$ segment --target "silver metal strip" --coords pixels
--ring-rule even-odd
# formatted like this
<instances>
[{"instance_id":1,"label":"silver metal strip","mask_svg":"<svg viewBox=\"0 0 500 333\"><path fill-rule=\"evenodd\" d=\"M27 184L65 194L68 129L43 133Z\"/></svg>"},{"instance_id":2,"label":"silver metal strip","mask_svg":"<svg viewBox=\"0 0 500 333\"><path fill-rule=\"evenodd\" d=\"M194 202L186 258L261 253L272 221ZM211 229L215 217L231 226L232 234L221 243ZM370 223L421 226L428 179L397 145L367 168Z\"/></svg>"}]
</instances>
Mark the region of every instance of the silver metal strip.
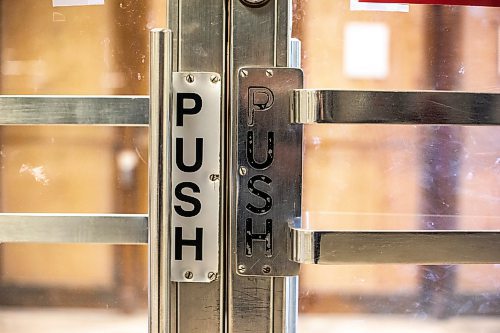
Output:
<instances>
[{"instance_id":1,"label":"silver metal strip","mask_svg":"<svg viewBox=\"0 0 500 333\"><path fill-rule=\"evenodd\" d=\"M171 227L170 222L171 192L171 170L170 166L171 156L171 103L172 69L172 34L169 30L155 29L150 33L151 55L150 77L151 111L149 138L149 217L150 222L149 245L150 276L149 291L149 333L170 333L170 318L171 314L170 299L170 247Z\"/></svg>"},{"instance_id":2,"label":"silver metal strip","mask_svg":"<svg viewBox=\"0 0 500 333\"><path fill-rule=\"evenodd\" d=\"M283 283L284 292L283 292L281 309L284 311L281 316L283 324L282 325L283 331L287 333L294 333L297 331L297 327L299 299L299 276L294 276L292 277L285 277ZM291 38L288 61L288 67L301 68L301 55L302 45L300 40L295 38ZM279 309L279 305L275 304L275 309ZM292 18L289 16L289 22L292 22ZM290 15L292 14L292 9L289 9ZM303 125L302 127L302 137L303 135Z\"/></svg>"},{"instance_id":3,"label":"silver metal strip","mask_svg":"<svg viewBox=\"0 0 500 333\"><path fill-rule=\"evenodd\" d=\"M149 122L149 96L143 96L59 96L47 95L43 96L17 95L2 95L0 99L0 125L104 125L127 126L147 126Z\"/></svg>"},{"instance_id":4,"label":"silver metal strip","mask_svg":"<svg viewBox=\"0 0 500 333\"><path fill-rule=\"evenodd\" d=\"M148 244L148 219L146 215L108 214L101 215L95 214L23 214L1 213L0 218L0 242L25 243L94 243L117 244Z\"/></svg>"},{"instance_id":5,"label":"silver metal strip","mask_svg":"<svg viewBox=\"0 0 500 333\"><path fill-rule=\"evenodd\" d=\"M489 232L483 231L315 231L296 228L291 228L291 260L301 263L330 265L341 264L422 264L430 265L441 264L485 264L500 263L500 231Z\"/></svg>"},{"instance_id":6,"label":"silver metal strip","mask_svg":"<svg viewBox=\"0 0 500 333\"><path fill-rule=\"evenodd\" d=\"M451 92L438 91L389 92L377 91L347 91L325 90L294 90L292 99L291 119L293 123L375 123L379 124L452 125L500 125L500 94Z\"/></svg>"},{"instance_id":7,"label":"silver metal strip","mask_svg":"<svg viewBox=\"0 0 500 333\"><path fill-rule=\"evenodd\" d=\"M223 96L220 109L225 111L226 73L225 63L226 49L226 1L216 0L169 0L168 5L168 26L173 32L173 42L174 70L178 72L214 72L220 74ZM225 247L225 223L224 210L221 208L220 241L220 263L218 279L209 284L201 283L175 283L176 293L171 294L172 304L174 305L170 319L172 331L179 332L224 332L224 279L225 269L224 265ZM220 182L221 194L225 185L224 167L225 153L221 145L221 158L222 172ZM225 119L221 119L221 137L224 137L225 125ZM221 207L224 206L224 197L220 197ZM223 116L227 113L223 111Z\"/></svg>"}]
</instances>

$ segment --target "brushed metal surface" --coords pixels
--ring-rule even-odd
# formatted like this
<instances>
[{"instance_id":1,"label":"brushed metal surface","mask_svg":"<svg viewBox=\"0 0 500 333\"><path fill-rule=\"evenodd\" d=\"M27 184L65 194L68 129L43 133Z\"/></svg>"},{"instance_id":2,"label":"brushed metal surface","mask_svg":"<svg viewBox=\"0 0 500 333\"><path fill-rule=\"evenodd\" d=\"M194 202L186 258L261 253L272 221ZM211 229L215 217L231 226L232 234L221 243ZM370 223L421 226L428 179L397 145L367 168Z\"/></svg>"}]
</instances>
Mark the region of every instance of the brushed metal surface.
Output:
<instances>
[{"instance_id":1,"label":"brushed metal surface","mask_svg":"<svg viewBox=\"0 0 500 333\"><path fill-rule=\"evenodd\" d=\"M500 262L500 231L368 231L316 231L297 228L291 228L292 249L290 259L296 262L307 264L320 264L324 265L345 264L423 264L427 265L442 264L492 264Z\"/></svg>"},{"instance_id":2,"label":"brushed metal surface","mask_svg":"<svg viewBox=\"0 0 500 333\"><path fill-rule=\"evenodd\" d=\"M253 66L286 67L289 63L289 39L291 31L291 0L272 0L262 7L258 8L247 7L238 0L230 0L229 5L229 48L230 88L228 121L230 129L226 136L229 152L231 159L229 167L229 185L230 197L228 209L229 241L228 245L232 253L228 258L228 292L227 305L228 317L227 330L232 333L247 332L294 332L295 326L287 326L294 320L285 316L295 313L284 311L289 304L290 294L287 289L286 280L297 278L246 277L237 274L236 255L236 180L238 176L237 152L238 142L236 129L237 125L237 85L239 68ZM285 289L283 293L278 292L277 287Z\"/></svg>"},{"instance_id":3,"label":"brushed metal surface","mask_svg":"<svg viewBox=\"0 0 500 333\"><path fill-rule=\"evenodd\" d=\"M288 222L301 215L302 131L302 126L290 124L287 118L290 106L289 91L302 87L303 75L301 69L289 68L251 68L243 67L239 73L238 136L238 160L237 252L237 266L239 275L268 276L298 276L299 265L289 260L287 253L288 245Z\"/></svg>"},{"instance_id":4,"label":"brushed metal surface","mask_svg":"<svg viewBox=\"0 0 500 333\"><path fill-rule=\"evenodd\" d=\"M147 126L149 122L149 96L69 96L62 95L58 96L52 95L0 95L0 125L102 125L125 126Z\"/></svg>"},{"instance_id":5,"label":"brushed metal surface","mask_svg":"<svg viewBox=\"0 0 500 333\"><path fill-rule=\"evenodd\" d=\"M150 34L151 53L150 58L150 92L151 98L150 111L151 115L149 133L149 219L150 223L149 244L149 333L169 333L172 313L170 298L171 292L170 271L170 236L171 226L170 222L171 192L171 144L172 130L171 115L172 59L172 32L165 29L153 29Z\"/></svg>"},{"instance_id":6,"label":"brushed metal surface","mask_svg":"<svg viewBox=\"0 0 500 333\"><path fill-rule=\"evenodd\" d=\"M291 111L291 123L330 123L403 124L426 125L500 125L500 94L452 92L444 91L418 91L396 92L372 91L320 90L305 90L293 90L293 101Z\"/></svg>"},{"instance_id":7,"label":"brushed metal surface","mask_svg":"<svg viewBox=\"0 0 500 333\"><path fill-rule=\"evenodd\" d=\"M0 243L76 243L134 244L148 244L148 219L147 215L112 214L34 214L0 213Z\"/></svg>"}]
</instances>

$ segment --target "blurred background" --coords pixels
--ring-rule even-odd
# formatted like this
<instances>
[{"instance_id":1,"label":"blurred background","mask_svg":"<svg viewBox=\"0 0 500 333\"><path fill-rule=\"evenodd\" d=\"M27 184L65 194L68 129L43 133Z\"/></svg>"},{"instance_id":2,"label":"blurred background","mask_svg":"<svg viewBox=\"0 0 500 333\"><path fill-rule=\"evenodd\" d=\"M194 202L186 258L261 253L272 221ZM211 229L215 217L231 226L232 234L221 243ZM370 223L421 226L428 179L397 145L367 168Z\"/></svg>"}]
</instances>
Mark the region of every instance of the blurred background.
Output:
<instances>
[{"instance_id":1,"label":"blurred background","mask_svg":"<svg viewBox=\"0 0 500 333\"><path fill-rule=\"evenodd\" d=\"M0 90L2 94L37 94L110 95L149 94L149 29L166 25L165 2L142 0L105 1L104 5L56 7L51 0L1 0ZM69 328L77 332L147 332L147 246L7 244L1 244L0 249L0 333L20 332L67 332ZM147 213L147 175L148 143L147 128L47 126L31 127L0 127L0 209L4 212L136 213Z\"/></svg>"},{"instance_id":2,"label":"blurred background","mask_svg":"<svg viewBox=\"0 0 500 333\"><path fill-rule=\"evenodd\" d=\"M500 133L493 127L357 125L306 125L303 204L304 220L308 227L345 230L374 229L404 230L444 229L500 230ZM500 8L409 5L409 12L353 11L349 0L295 0L292 35L302 40L302 62L307 88L399 90L453 90L479 92L500 92ZM0 0L0 92L4 94L52 94L101 95L148 94L149 34L150 28L165 26L165 0L105 0L104 5L54 7L52 0ZM355 266L303 266L300 279L299 332L410 332L414 331L500 333L500 265L426 266L402 265L359 265ZM5 244L0 244L0 333L51 332L147 332L147 248L143 246ZM147 213L147 130L142 128L70 127L4 127L0 127L0 212Z\"/></svg>"}]
</instances>

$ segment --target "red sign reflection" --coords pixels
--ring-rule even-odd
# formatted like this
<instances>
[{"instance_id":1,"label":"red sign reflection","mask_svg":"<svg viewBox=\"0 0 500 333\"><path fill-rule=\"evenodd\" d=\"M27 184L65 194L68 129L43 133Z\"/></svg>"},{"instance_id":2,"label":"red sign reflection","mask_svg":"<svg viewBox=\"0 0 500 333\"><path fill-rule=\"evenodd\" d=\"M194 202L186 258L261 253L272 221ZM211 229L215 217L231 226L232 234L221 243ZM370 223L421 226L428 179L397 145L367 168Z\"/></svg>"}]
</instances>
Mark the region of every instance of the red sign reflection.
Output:
<instances>
[{"instance_id":1,"label":"red sign reflection","mask_svg":"<svg viewBox=\"0 0 500 333\"><path fill-rule=\"evenodd\" d=\"M500 0L409 0L405 1L397 0L359 0L359 2L380 3L400 3L419 4L423 4L446 5L457 5L478 6L483 6L500 7Z\"/></svg>"}]
</instances>

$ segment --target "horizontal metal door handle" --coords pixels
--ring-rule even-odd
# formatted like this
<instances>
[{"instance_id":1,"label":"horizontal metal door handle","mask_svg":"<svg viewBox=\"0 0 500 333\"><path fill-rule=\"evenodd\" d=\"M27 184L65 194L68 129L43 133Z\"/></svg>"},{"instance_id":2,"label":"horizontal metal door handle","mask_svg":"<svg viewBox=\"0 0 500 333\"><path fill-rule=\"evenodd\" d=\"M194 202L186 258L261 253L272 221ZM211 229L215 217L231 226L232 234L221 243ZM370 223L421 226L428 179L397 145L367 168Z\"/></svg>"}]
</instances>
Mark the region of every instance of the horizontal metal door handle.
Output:
<instances>
[{"instance_id":1,"label":"horizontal metal door handle","mask_svg":"<svg viewBox=\"0 0 500 333\"><path fill-rule=\"evenodd\" d=\"M40 214L21 214L1 213L0 218L0 242L31 243L94 243L117 244L148 244L148 215L134 214Z\"/></svg>"},{"instance_id":2,"label":"horizontal metal door handle","mask_svg":"<svg viewBox=\"0 0 500 333\"><path fill-rule=\"evenodd\" d=\"M442 91L410 91L406 92L372 91L322 90L312 90L300 89L292 91L291 116L291 122L307 124L314 123L328 123L347 124L351 123L366 124L403 124L426 125L500 125L500 94L452 92Z\"/></svg>"},{"instance_id":3,"label":"horizontal metal door handle","mask_svg":"<svg viewBox=\"0 0 500 333\"><path fill-rule=\"evenodd\" d=\"M0 99L0 125L100 125L123 126L149 126L149 97L140 95L132 96L76 96L54 95L2 95Z\"/></svg>"},{"instance_id":4,"label":"horizontal metal door handle","mask_svg":"<svg viewBox=\"0 0 500 333\"><path fill-rule=\"evenodd\" d=\"M500 262L500 231L360 231L340 231L308 230L290 226L291 238L290 260L301 263L331 265L338 264L491 264Z\"/></svg>"}]
</instances>

